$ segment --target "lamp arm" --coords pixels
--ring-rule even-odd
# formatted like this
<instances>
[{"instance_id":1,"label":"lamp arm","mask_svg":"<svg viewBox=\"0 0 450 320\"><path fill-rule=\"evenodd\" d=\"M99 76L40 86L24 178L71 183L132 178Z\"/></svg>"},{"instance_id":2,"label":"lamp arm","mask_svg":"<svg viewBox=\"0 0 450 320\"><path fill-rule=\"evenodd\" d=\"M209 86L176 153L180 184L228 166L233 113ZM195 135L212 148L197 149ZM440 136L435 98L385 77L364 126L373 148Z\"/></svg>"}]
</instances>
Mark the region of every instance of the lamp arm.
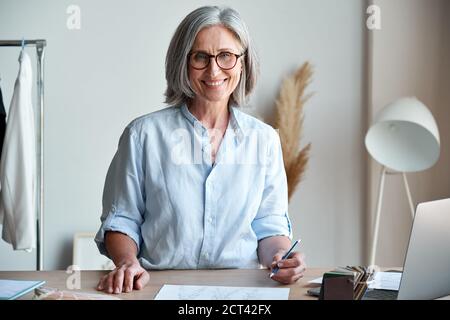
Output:
<instances>
[{"instance_id":1,"label":"lamp arm","mask_svg":"<svg viewBox=\"0 0 450 320\"><path fill-rule=\"evenodd\" d=\"M369 266L375 266L376 249L378 240L379 226L380 216L382 204L384 188L385 181L386 171L387 170L385 166L383 166L380 175L380 180L378 192L378 197L376 210L375 221L373 232L372 246Z\"/></svg>"},{"instance_id":2,"label":"lamp arm","mask_svg":"<svg viewBox=\"0 0 450 320\"><path fill-rule=\"evenodd\" d=\"M412 219L414 219L415 213L414 207L413 203L409 186L407 178L405 172L402 173L403 179L403 180L405 188L407 195L410 208L412 217Z\"/></svg>"}]
</instances>

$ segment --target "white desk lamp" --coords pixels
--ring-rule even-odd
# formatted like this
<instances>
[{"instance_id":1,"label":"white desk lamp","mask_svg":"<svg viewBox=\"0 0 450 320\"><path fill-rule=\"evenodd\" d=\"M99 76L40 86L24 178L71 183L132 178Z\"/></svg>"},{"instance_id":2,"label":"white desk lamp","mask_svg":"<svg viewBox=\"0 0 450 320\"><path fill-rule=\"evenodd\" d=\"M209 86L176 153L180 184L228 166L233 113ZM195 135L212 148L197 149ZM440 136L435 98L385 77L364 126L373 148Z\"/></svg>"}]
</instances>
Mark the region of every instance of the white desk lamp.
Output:
<instances>
[{"instance_id":1,"label":"white desk lamp","mask_svg":"<svg viewBox=\"0 0 450 320\"><path fill-rule=\"evenodd\" d=\"M405 172L418 172L429 168L437 162L440 152L440 139L437 125L431 113L425 105L415 98L401 98L382 109L365 137L365 144L368 151L374 159L382 165L377 204L370 262L371 267L375 265L376 248L378 238L379 222L383 196L385 178L385 174L402 174L411 212L413 219L415 210L411 196ZM393 172L386 170L393 169Z\"/></svg>"}]
</instances>

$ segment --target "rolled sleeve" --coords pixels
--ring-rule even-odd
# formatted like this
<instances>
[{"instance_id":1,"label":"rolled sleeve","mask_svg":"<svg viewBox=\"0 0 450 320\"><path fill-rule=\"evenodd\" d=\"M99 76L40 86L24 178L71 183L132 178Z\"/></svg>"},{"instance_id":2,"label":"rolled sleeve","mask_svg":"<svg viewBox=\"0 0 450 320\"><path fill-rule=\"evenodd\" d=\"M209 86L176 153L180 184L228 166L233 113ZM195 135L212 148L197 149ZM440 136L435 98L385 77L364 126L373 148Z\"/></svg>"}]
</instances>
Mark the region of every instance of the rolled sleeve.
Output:
<instances>
[{"instance_id":1,"label":"rolled sleeve","mask_svg":"<svg viewBox=\"0 0 450 320\"><path fill-rule=\"evenodd\" d=\"M277 132L273 130L271 136L268 152L267 161L265 162L266 170L264 189L260 206L256 215L252 223L252 227L257 237L258 241L268 237L280 235L286 236L292 239L292 228L288 213L288 205L287 180L285 171L280 140Z\"/></svg>"},{"instance_id":2,"label":"rolled sleeve","mask_svg":"<svg viewBox=\"0 0 450 320\"><path fill-rule=\"evenodd\" d=\"M108 255L105 245L105 233L108 231L116 231L127 235L135 242L139 253L142 241L141 226L144 220L145 202L143 157L142 147L138 142L135 134L130 127L127 127L120 138L118 149L112 161L107 174L103 194L103 209L101 217L101 226L95 238L96 243L101 254Z\"/></svg>"}]
</instances>

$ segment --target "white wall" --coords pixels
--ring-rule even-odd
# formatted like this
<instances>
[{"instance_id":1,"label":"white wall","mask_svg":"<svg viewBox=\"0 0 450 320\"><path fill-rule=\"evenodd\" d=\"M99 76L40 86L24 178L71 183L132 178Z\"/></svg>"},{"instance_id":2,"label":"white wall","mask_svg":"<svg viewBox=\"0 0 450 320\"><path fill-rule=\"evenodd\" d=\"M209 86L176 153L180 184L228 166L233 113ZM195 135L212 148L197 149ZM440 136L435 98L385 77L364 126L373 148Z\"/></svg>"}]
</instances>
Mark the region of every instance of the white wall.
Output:
<instances>
[{"instance_id":1,"label":"white wall","mask_svg":"<svg viewBox=\"0 0 450 320\"><path fill-rule=\"evenodd\" d=\"M363 86L364 82L363 65L364 1L305 0L199 1L130 1L82 0L46 1L2 0L0 4L0 39L44 38L48 41L45 70L45 265L46 269L64 269L71 263L72 237L76 231L97 231L101 209L101 197L105 175L124 126L136 116L163 108L163 93L165 88L164 61L166 50L176 26L187 13L200 5L218 3L231 5L239 11L247 22L260 54L262 66L260 81L248 112L269 120L273 117L275 100L282 78L308 59L315 67L313 84L310 89L315 95L306 106L305 135L303 143L312 142L312 153L305 179L292 199L290 210L295 236L303 239L303 249L309 266L330 266L341 264L361 263L363 246L365 194ZM0 70L5 103L9 103L17 70L18 48L0 48ZM0 269L34 269L34 255L14 252L2 242L0 246ZM66 7L75 3L81 7L81 30L71 31L66 28Z\"/></svg>"},{"instance_id":2,"label":"white wall","mask_svg":"<svg viewBox=\"0 0 450 320\"><path fill-rule=\"evenodd\" d=\"M432 168L423 172L408 175L412 197L415 205L421 202L450 197L450 97L449 93L450 49L450 3L444 0L377 0L373 2L381 8L382 29L373 32L373 66L371 95L372 97L370 114L373 115L389 103L403 96L415 96L429 107L438 124L441 140L441 155L437 164ZM412 220L401 176L387 176L380 225L379 242L376 261L377 265L401 266L406 252ZM372 160L369 170L369 208L372 216L375 210L379 182L380 166Z\"/></svg>"}]
</instances>

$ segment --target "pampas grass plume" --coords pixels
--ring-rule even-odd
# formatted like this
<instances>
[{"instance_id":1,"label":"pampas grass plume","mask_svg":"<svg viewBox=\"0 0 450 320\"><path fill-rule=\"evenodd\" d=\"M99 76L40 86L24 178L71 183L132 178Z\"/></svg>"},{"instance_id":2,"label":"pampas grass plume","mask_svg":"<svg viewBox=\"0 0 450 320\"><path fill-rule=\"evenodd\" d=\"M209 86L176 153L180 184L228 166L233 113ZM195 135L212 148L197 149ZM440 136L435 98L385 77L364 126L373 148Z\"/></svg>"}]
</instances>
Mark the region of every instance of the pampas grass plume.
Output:
<instances>
[{"instance_id":1,"label":"pampas grass plume","mask_svg":"<svg viewBox=\"0 0 450 320\"><path fill-rule=\"evenodd\" d=\"M296 72L284 80L281 87L279 95L276 101L276 105L275 126L279 131L288 185L288 196L289 200L303 177L309 158L309 154L311 147L310 143L300 150L299 147L303 132L304 108L305 103L309 100L312 94L305 94L306 87L310 84L312 75L312 68L309 62L305 62Z\"/></svg>"}]
</instances>

